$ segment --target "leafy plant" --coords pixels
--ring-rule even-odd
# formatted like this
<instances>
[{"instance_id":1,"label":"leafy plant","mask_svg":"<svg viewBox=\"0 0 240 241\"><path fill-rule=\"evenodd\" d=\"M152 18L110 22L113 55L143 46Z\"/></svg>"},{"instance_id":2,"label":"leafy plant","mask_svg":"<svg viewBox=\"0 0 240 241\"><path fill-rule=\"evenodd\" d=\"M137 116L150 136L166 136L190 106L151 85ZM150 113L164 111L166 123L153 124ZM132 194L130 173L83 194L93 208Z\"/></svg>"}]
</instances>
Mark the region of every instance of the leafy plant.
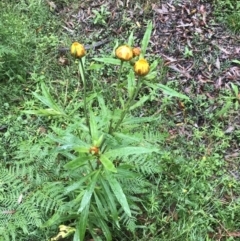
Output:
<instances>
[{"instance_id":1,"label":"leafy plant","mask_svg":"<svg viewBox=\"0 0 240 241\"><path fill-rule=\"evenodd\" d=\"M102 5L101 6L100 11L94 10L92 10L95 16L94 17L93 23L96 24L105 25L106 23L106 21L108 17L111 14L109 13L111 12L107 11L106 6Z\"/></svg>"},{"instance_id":2,"label":"leafy plant","mask_svg":"<svg viewBox=\"0 0 240 241\"><path fill-rule=\"evenodd\" d=\"M119 67L117 81L109 85L107 89L116 95L112 104L101 94L104 93L99 86L99 82L94 83L94 89L88 89L88 82L85 65L86 58L76 55L73 48L71 53L78 58L79 64L79 75L83 88L83 102L72 109L68 106L64 109L50 94L45 84L41 83L41 94L35 92L34 96L47 107L23 111L27 114L50 116L68 125L64 127L56 125L52 126L53 133L48 135L48 147L60 163L65 163L61 168L61 175L54 181L54 172L48 183L42 183L44 188L60 183L60 187L55 190L54 195L61 200L61 207L54 204L48 200L50 207L54 207L54 214L44 225L45 229L53 226L67 224L75 229L74 240L84 240L85 235L90 235L94 238L100 240L104 235L106 240L113 240L112 230L119 230L120 226L124 224L128 230L134 233L137 226L137 217L141 212L142 194L146 193L151 184L148 180L148 176L160 171L159 166L159 160L164 151L158 147L159 134L155 139L146 140L143 136L151 136L139 127L158 120L158 116L141 117L132 115L131 112L156 96L157 90L162 90L168 94L188 99L189 98L171 89L152 81L156 76L157 61L149 67L147 62L137 62L144 58L151 33L153 24L149 23L142 41L140 57L131 58L130 62L112 58L95 58L95 61L103 63L102 67L108 68L109 63ZM140 94L145 86L149 89L150 95ZM131 34L128 42L129 46L133 41L133 34ZM56 161L49 157L50 167ZM78 114L79 108L83 110L83 115ZM57 143L57 148L53 148L53 143ZM143 71L141 63L145 66ZM132 67L135 61L134 70ZM42 202L47 201L43 198Z\"/></svg>"}]
</instances>

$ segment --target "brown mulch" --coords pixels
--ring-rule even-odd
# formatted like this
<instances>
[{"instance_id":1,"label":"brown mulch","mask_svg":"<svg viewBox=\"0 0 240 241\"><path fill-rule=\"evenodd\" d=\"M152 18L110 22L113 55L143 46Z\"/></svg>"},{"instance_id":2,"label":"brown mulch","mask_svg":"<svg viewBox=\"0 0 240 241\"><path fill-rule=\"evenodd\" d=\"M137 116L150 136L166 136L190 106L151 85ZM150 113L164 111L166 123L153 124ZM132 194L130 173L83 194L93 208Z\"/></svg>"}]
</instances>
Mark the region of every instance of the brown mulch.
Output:
<instances>
[{"instance_id":1,"label":"brown mulch","mask_svg":"<svg viewBox=\"0 0 240 241\"><path fill-rule=\"evenodd\" d=\"M230 64L231 60L238 59L240 55L240 37L229 33L226 28L219 23L216 23L213 14L213 4L198 0L189 0L181 1L177 4L172 4L173 1L161 1L161 3L150 3L155 1L145 1L138 3L131 4L130 1L125 1L126 6L124 8L124 1L110 1L104 0L94 1L90 0L73 4L70 6L55 5L56 13L62 18L63 22L62 29L73 39L79 39L87 44L105 39L112 39L117 38L123 41L127 38L131 30L135 30L136 43L140 43L141 39L145 31L146 19L153 21L154 28L151 40L152 53L160 56L164 59L165 63L170 69L168 79L178 79L184 86L188 87L187 83L191 80L196 80L197 87L192 94L201 94L206 83L211 83L214 87L215 91L224 87L229 88L229 82L238 83L240 76L240 66L235 64ZM94 24L94 10L100 12L102 5L109 13L106 18L106 24ZM193 57L184 57L184 51L186 47L193 52ZM185 92L190 92L186 87ZM53 1L47 1L50 5Z\"/></svg>"}]
</instances>

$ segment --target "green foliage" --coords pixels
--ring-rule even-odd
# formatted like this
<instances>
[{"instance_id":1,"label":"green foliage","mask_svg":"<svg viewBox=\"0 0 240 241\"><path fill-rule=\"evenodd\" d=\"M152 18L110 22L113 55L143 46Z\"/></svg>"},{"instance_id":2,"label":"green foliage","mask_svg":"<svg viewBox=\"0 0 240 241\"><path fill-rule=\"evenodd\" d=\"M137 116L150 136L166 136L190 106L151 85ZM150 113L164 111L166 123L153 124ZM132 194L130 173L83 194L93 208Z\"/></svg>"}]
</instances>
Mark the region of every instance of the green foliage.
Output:
<instances>
[{"instance_id":1,"label":"green foliage","mask_svg":"<svg viewBox=\"0 0 240 241\"><path fill-rule=\"evenodd\" d=\"M87 57L79 61L69 59L69 65L58 67L55 48L64 36L57 37L58 27L49 20L54 19L54 8L49 8L48 1L1 1L4 16L11 22L10 29L22 38L10 46L8 39L16 40L16 36L1 26L1 32L6 38L1 42L0 53L1 80L22 80L21 84L10 81L1 85L0 100L2 104L0 111L0 157L1 161L0 182L0 241L11 240L55 241L60 240L133 240L137 241L182 240L219 240L219 234L230 240L235 239L227 236L239 229L239 161L238 150L240 138L238 127L239 91L237 82L228 84L228 89L220 89L213 100L202 93L190 98L176 91L186 87L177 78L164 83L167 69L163 67L164 63L161 59L148 53L147 47L151 35L152 23L148 23L146 31L141 42L142 56L150 62L150 72L144 77L138 77L134 72L132 63L122 62L101 49L102 55L95 55L95 51L88 51ZM104 15L105 8L100 17L96 23L104 25L108 15ZM134 46L135 37L132 31L127 42L130 46ZM73 1L54 1L58 7L64 4L71 6ZM24 62L19 61L20 52L24 58ZM4 8L13 2L13 8ZM27 83L25 78L26 70L29 78ZM186 49L186 57L191 57ZM205 82L204 88L211 85ZM233 64L239 64L237 59ZM18 22L16 18L23 20ZM197 83L193 80L193 86Z\"/></svg>"},{"instance_id":2,"label":"green foliage","mask_svg":"<svg viewBox=\"0 0 240 241\"><path fill-rule=\"evenodd\" d=\"M240 30L240 5L239 1L233 0L221 1L223 0L215 0L214 2L215 8L214 13L218 19L220 21L225 23L231 30L235 32L239 32Z\"/></svg>"},{"instance_id":3,"label":"green foliage","mask_svg":"<svg viewBox=\"0 0 240 241\"><path fill-rule=\"evenodd\" d=\"M93 23L96 24L104 25L107 24L106 21L108 17L110 14L109 10L108 12L105 6L103 5L101 5L100 11L94 10L92 10L95 16L94 17Z\"/></svg>"},{"instance_id":4,"label":"green foliage","mask_svg":"<svg viewBox=\"0 0 240 241\"><path fill-rule=\"evenodd\" d=\"M33 70L32 62L38 62L44 55L44 47L46 48L46 43L43 47L43 41L48 39L48 45L47 47L48 51L51 46L56 46L56 41L53 41L54 36L42 36L50 30L51 26L51 21L48 21L49 16L49 12L45 5L44 1L25 1L21 0L10 4L9 1L1 1L0 6L1 10L0 23L0 70L1 80L4 80L5 76L11 79L17 80L22 82L26 81L27 75Z\"/></svg>"},{"instance_id":5,"label":"green foliage","mask_svg":"<svg viewBox=\"0 0 240 241\"><path fill-rule=\"evenodd\" d=\"M21 203L3 203L3 211L14 210L14 215L10 213L11 223L9 230L3 229L2 235L9 240L16 240L15 236L21 226L27 236L31 234L31 227L42 227L48 230L59 225L70 223L75 229L74 240L83 240L87 234L100 240L104 235L106 240L113 240L112 229L119 230L121 224L125 224L134 234L136 225L136 219L132 214L140 212L139 206L142 201L141 197L151 185L146 177L153 174L158 170L158 163L148 162L153 155L160 157L160 150L144 138L145 132L140 132L139 125L158 120L154 117L133 117L130 111L131 107L137 104L136 109L142 106L145 101L140 100L136 102L136 98L147 80L140 78L137 83L131 65L125 63L125 68L129 69L128 82L128 95L122 94L120 83L116 88L115 84L109 86L117 95L114 105L105 100L97 83L94 90L87 89L87 79L85 79L85 72L84 61L79 60L79 70L83 88L83 103L74 108L75 102L71 102L64 108L59 100L56 100L50 93L44 81L40 83L42 89L34 91L33 96L43 104L42 108L35 104L33 109L23 111L28 115L46 116L54 119L50 124L52 133L35 141L31 139L22 143L16 159L19 161L11 163L16 173L6 179L3 179L4 190L7 194L6 188L13 185L16 192L13 196L12 201L22 197ZM149 23L143 42L143 47L146 48L150 35L152 25ZM119 83L126 72L119 72ZM96 228L103 230L103 235L99 235ZM17 177L17 182L11 183L13 176ZM83 110L83 115L78 114L79 107ZM157 85L152 84L151 88L158 89ZM27 205L33 208L28 210L33 216L28 213ZM19 207L23 207L24 212L18 211ZM32 226L27 225L30 217ZM3 200L8 201L6 195ZM111 221L112 227L108 226ZM106 63L104 57L102 62ZM65 128L61 128L66 123Z\"/></svg>"}]
</instances>

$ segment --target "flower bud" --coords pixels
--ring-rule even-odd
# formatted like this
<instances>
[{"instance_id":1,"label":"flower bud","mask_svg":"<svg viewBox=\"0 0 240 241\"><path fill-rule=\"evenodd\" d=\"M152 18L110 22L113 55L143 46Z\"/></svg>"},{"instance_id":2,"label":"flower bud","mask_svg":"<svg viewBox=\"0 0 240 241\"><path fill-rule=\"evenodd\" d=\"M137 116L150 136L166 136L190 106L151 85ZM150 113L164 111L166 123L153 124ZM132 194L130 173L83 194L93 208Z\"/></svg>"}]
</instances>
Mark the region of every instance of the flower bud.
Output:
<instances>
[{"instance_id":1,"label":"flower bud","mask_svg":"<svg viewBox=\"0 0 240 241\"><path fill-rule=\"evenodd\" d=\"M93 146L89 149L89 153L93 155L98 155L99 153L99 148L95 146Z\"/></svg>"},{"instance_id":2,"label":"flower bud","mask_svg":"<svg viewBox=\"0 0 240 241\"><path fill-rule=\"evenodd\" d=\"M85 56L86 54L86 52L83 45L77 42L73 42L75 43L72 43L71 48L71 55L75 57L76 58L81 58Z\"/></svg>"},{"instance_id":3,"label":"flower bud","mask_svg":"<svg viewBox=\"0 0 240 241\"><path fill-rule=\"evenodd\" d=\"M148 63L145 59L141 59L137 61L134 66L134 70L135 74L139 75L140 76L144 76L148 74L150 70L150 67Z\"/></svg>"},{"instance_id":4,"label":"flower bud","mask_svg":"<svg viewBox=\"0 0 240 241\"><path fill-rule=\"evenodd\" d=\"M130 47L127 45L123 45L119 47L118 47L115 52L117 58L118 58L123 61L128 61L132 59L133 57L133 52L131 48L132 47Z\"/></svg>"},{"instance_id":5,"label":"flower bud","mask_svg":"<svg viewBox=\"0 0 240 241\"><path fill-rule=\"evenodd\" d=\"M133 56L135 57L140 55L141 51L142 50L138 47L134 47L136 48L133 48L132 52L133 50Z\"/></svg>"}]
</instances>

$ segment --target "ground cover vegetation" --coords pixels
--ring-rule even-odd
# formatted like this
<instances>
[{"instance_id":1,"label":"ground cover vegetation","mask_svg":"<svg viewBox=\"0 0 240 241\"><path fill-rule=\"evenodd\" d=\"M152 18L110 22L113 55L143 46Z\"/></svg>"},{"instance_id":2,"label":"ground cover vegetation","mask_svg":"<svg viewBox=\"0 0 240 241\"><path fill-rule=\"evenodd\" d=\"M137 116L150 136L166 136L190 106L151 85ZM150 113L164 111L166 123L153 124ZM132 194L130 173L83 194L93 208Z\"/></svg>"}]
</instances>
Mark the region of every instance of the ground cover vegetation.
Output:
<instances>
[{"instance_id":1,"label":"ground cover vegetation","mask_svg":"<svg viewBox=\"0 0 240 241\"><path fill-rule=\"evenodd\" d=\"M240 73L239 2L234 0L222 1L135 1L90 1L60 0L56 1L30 0L7 1L2 0L0 20L0 139L0 241L13 240L27 241L88 240L167 240L197 241L204 240L240 240L240 201L239 164L240 122L239 105L240 101L239 86Z\"/></svg>"}]
</instances>

